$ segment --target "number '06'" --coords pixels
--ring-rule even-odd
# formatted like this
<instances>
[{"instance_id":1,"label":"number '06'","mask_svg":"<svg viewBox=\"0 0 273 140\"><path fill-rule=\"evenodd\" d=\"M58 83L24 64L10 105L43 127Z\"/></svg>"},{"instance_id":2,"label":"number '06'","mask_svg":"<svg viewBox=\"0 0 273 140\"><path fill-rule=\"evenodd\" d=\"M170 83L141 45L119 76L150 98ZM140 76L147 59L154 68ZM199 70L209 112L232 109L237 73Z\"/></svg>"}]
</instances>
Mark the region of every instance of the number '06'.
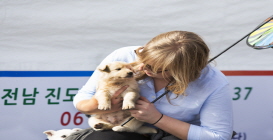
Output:
<instances>
[{"instance_id":1,"label":"number '06'","mask_svg":"<svg viewBox=\"0 0 273 140\"><path fill-rule=\"evenodd\" d=\"M252 87L246 87L242 88L238 87L236 87L234 88L236 92L234 93L236 96L236 97L231 99L235 100L239 100L241 97L242 95L245 101L246 100L247 100L252 90Z\"/></svg>"},{"instance_id":2,"label":"number '06'","mask_svg":"<svg viewBox=\"0 0 273 140\"><path fill-rule=\"evenodd\" d=\"M65 126L66 126L70 123L71 119L71 115L70 112L64 112L62 115L60 120L62 125ZM77 112L74 116L73 121L75 125L79 125L82 124L83 121L83 117L82 117L79 115L83 113L80 112ZM65 120L66 116L67 118L65 122Z\"/></svg>"}]
</instances>

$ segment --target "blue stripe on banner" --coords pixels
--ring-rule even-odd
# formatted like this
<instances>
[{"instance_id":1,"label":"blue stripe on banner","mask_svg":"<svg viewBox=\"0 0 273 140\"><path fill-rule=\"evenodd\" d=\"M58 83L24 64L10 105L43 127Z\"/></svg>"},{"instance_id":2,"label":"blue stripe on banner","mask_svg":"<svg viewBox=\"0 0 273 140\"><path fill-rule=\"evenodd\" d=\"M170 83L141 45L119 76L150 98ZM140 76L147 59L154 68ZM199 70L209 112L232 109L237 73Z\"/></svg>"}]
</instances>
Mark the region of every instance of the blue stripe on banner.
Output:
<instances>
[{"instance_id":1,"label":"blue stripe on banner","mask_svg":"<svg viewBox=\"0 0 273 140\"><path fill-rule=\"evenodd\" d=\"M0 71L0 77L88 77L92 75L93 73L93 71Z\"/></svg>"}]
</instances>

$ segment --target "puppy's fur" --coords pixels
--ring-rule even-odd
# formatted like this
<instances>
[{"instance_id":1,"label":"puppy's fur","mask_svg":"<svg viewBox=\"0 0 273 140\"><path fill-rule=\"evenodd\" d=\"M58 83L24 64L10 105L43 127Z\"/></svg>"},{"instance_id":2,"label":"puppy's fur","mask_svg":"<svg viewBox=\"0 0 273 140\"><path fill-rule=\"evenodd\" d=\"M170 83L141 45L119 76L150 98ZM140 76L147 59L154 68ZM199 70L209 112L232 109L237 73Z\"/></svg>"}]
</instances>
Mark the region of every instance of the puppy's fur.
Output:
<instances>
[{"instance_id":1,"label":"puppy's fur","mask_svg":"<svg viewBox=\"0 0 273 140\"><path fill-rule=\"evenodd\" d=\"M73 133L80 130L83 130L79 128L76 128L72 129L62 129L57 131L53 130L49 130L42 132L47 135L48 140L63 140L67 137Z\"/></svg>"},{"instance_id":2,"label":"puppy's fur","mask_svg":"<svg viewBox=\"0 0 273 140\"><path fill-rule=\"evenodd\" d=\"M111 99L114 93L122 87L126 85L130 86L122 93L120 95L123 99L122 111L112 112L114 113L100 114L92 115L89 119L89 124L93 129L97 131L106 130L113 129L111 130L121 132L125 131L127 132L150 133L156 133L156 130L154 128L146 127L142 126L143 122L133 119L123 126L120 126L128 120L131 116L130 112L126 110L135 108L135 104L136 100L140 97L139 92L137 81L136 81L133 68L130 64L122 62L113 62L107 65L102 65L97 68L101 73L98 84L96 94L94 95L98 102L98 109L103 110L107 110L111 109Z\"/></svg>"}]
</instances>

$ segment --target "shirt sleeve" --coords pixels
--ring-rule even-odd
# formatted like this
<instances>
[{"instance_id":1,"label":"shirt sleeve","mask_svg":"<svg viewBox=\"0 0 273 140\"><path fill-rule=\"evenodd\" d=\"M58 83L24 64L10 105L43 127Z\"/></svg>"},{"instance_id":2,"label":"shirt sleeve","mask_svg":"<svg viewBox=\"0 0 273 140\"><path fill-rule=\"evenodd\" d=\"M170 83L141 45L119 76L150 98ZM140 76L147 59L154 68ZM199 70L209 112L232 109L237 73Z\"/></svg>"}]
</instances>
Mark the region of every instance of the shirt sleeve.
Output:
<instances>
[{"instance_id":1,"label":"shirt sleeve","mask_svg":"<svg viewBox=\"0 0 273 140\"><path fill-rule=\"evenodd\" d=\"M87 82L78 92L75 96L73 100L73 104L76 109L76 107L77 103L83 100L90 99L96 92L96 87L99 76L99 73L96 69L94 72ZM135 46L131 47L125 47L118 49L114 51L105 58L100 64L100 65L107 64L111 62L118 61L129 62L134 60L135 58L133 53L132 55L132 49L136 48L138 46Z\"/></svg>"},{"instance_id":2,"label":"shirt sleeve","mask_svg":"<svg viewBox=\"0 0 273 140\"><path fill-rule=\"evenodd\" d=\"M214 91L208 98L203 105L200 112L200 122L201 122L200 126L195 125L191 124L188 135L188 139L191 140L226 140L231 139L232 134L233 130L233 118L232 107L232 103L229 84L226 85L221 87Z\"/></svg>"}]
</instances>

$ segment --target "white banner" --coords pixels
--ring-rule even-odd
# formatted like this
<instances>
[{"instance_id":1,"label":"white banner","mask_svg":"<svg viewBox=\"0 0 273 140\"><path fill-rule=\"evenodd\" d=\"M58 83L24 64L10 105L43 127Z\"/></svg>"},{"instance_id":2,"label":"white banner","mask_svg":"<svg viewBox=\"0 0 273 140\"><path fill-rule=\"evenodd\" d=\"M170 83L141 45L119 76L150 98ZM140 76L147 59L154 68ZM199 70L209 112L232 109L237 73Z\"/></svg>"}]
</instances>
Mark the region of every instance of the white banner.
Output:
<instances>
[{"instance_id":1,"label":"white banner","mask_svg":"<svg viewBox=\"0 0 273 140\"><path fill-rule=\"evenodd\" d=\"M230 82L231 87L233 90L232 94L234 113L234 130L238 133L234 139L237 140L272 140L273 138L273 88L272 84L273 80L273 71L236 71L232 72L228 71L229 72L224 72L227 76L227 77Z\"/></svg>"},{"instance_id":2,"label":"white banner","mask_svg":"<svg viewBox=\"0 0 273 140\"><path fill-rule=\"evenodd\" d=\"M47 130L54 130L76 128L88 128L87 117L83 114L79 113L74 107L72 103L73 97L77 92L85 83L89 77L27 77L0 77L0 95L1 99L0 104L1 115L0 118L1 122L0 126L2 126L0 129L1 139L6 140L46 140L46 135L42 133ZM46 73L41 73L46 75Z\"/></svg>"},{"instance_id":3,"label":"white banner","mask_svg":"<svg viewBox=\"0 0 273 140\"><path fill-rule=\"evenodd\" d=\"M42 133L47 130L53 130L79 128L88 128L87 117L83 114L79 113L72 105L72 100L78 89L82 87L88 79L92 72L75 72L71 72L73 76L65 75L61 75L62 72L57 73L51 72L27 72L23 71L15 74L14 72L1 72L0 77L0 108L1 112L0 121L1 128L0 129L1 139L8 140L46 140L46 135ZM273 101L272 103L273 97L273 71L261 72L236 72L224 71L231 84L231 88L233 89L232 96L234 108L234 130L238 133L234 138L234 140L273 140Z\"/></svg>"}]
</instances>

